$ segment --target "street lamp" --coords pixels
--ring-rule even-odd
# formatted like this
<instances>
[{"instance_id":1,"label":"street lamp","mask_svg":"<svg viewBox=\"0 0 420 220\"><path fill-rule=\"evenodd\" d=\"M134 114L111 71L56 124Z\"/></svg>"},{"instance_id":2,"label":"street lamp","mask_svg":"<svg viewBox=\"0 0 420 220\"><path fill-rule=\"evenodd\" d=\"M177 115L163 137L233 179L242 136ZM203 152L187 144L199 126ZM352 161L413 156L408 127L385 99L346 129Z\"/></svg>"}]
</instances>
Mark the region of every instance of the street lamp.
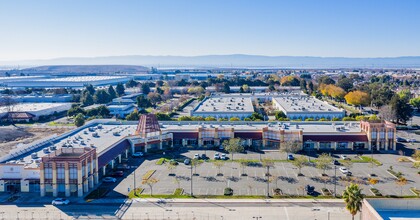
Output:
<instances>
[{"instance_id":1,"label":"street lamp","mask_svg":"<svg viewBox=\"0 0 420 220\"><path fill-rule=\"evenodd\" d=\"M190 164L190 173L191 187L190 185L191 189L190 188L191 191L191 197L193 197L193 172L192 161Z\"/></svg>"},{"instance_id":2,"label":"street lamp","mask_svg":"<svg viewBox=\"0 0 420 220\"><path fill-rule=\"evenodd\" d=\"M336 198L336 181L337 183L336 170L337 166L335 164L334 166L334 195Z\"/></svg>"}]
</instances>

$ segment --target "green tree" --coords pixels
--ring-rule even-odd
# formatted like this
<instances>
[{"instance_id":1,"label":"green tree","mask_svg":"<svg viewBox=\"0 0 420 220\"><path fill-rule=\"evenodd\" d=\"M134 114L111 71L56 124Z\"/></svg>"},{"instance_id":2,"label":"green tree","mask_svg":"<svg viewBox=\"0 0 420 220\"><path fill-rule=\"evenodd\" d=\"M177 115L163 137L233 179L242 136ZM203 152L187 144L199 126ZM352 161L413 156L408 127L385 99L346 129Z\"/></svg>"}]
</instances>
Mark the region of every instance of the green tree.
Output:
<instances>
[{"instance_id":1,"label":"green tree","mask_svg":"<svg viewBox=\"0 0 420 220\"><path fill-rule=\"evenodd\" d=\"M83 106L87 106L95 104L94 103L94 99L92 95L91 95L89 91L85 90L84 90L80 99L80 103L81 102Z\"/></svg>"},{"instance_id":2,"label":"green tree","mask_svg":"<svg viewBox=\"0 0 420 220\"><path fill-rule=\"evenodd\" d=\"M116 91L114 89L112 85L111 84L108 88L108 93L111 100L117 97Z\"/></svg>"},{"instance_id":3,"label":"green tree","mask_svg":"<svg viewBox=\"0 0 420 220\"><path fill-rule=\"evenodd\" d=\"M262 115L256 112L253 112L251 116L250 117L251 120L254 121L259 121L264 119Z\"/></svg>"},{"instance_id":4,"label":"green tree","mask_svg":"<svg viewBox=\"0 0 420 220\"><path fill-rule=\"evenodd\" d=\"M132 79L130 79L126 84L126 88L128 88L137 87L138 83L139 82L137 82Z\"/></svg>"},{"instance_id":5,"label":"green tree","mask_svg":"<svg viewBox=\"0 0 420 220\"><path fill-rule=\"evenodd\" d=\"M86 86L86 90L92 95L96 94L95 93L95 87L94 89L93 85L89 84L87 85Z\"/></svg>"},{"instance_id":6,"label":"green tree","mask_svg":"<svg viewBox=\"0 0 420 220\"><path fill-rule=\"evenodd\" d=\"M343 89L347 92L349 92L353 87L353 80L349 78L345 77L343 77L338 80L336 85L339 87L341 87Z\"/></svg>"},{"instance_id":7,"label":"green tree","mask_svg":"<svg viewBox=\"0 0 420 220\"><path fill-rule=\"evenodd\" d=\"M208 116L210 117L206 117L205 120L206 121L216 121L216 118L214 117Z\"/></svg>"},{"instance_id":8,"label":"green tree","mask_svg":"<svg viewBox=\"0 0 420 220\"><path fill-rule=\"evenodd\" d=\"M325 175L326 168L327 169L329 169L331 164L332 164L333 158L329 155L325 153L324 153L318 157L316 161L316 167L319 169L323 170L323 175Z\"/></svg>"},{"instance_id":9,"label":"green tree","mask_svg":"<svg viewBox=\"0 0 420 220\"><path fill-rule=\"evenodd\" d=\"M244 151L244 148L241 143L241 139L239 138L232 138L228 140L225 140L222 144L225 150L230 153L232 157L231 159L233 160L234 153L240 153Z\"/></svg>"},{"instance_id":10,"label":"green tree","mask_svg":"<svg viewBox=\"0 0 420 220\"><path fill-rule=\"evenodd\" d=\"M135 109L135 110L126 116L126 120L131 121L138 121L139 119L139 114L137 109Z\"/></svg>"},{"instance_id":11,"label":"green tree","mask_svg":"<svg viewBox=\"0 0 420 220\"><path fill-rule=\"evenodd\" d=\"M400 95L394 95L390 102L391 108L394 111L396 119L396 122L399 123L405 124L412 116L412 110L410 105L408 104L406 99L400 97Z\"/></svg>"},{"instance_id":12,"label":"green tree","mask_svg":"<svg viewBox=\"0 0 420 220\"><path fill-rule=\"evenodd\" d=\"M79 113L74 119L74 124L78 127L83 126L85 123L85 119L83 114L81 113Z\"/></svg>"},{"instance_id":13,"label":"green tree","mask_svg":"<svg viewBox=\"0 0 420 220\"><path fill-rule=\"evenodd\" d=\"M286 114L282 111L275 111L275 116L276 120L287 118Z\"/></svg>"},{"instance_id":14,"label":"green tree","mask_svg":"<svg viewBox=\"0 0 420 220\"><path fill-rule=\"evenodd\" d=\"M299 171L298 175L302 175L301 170L304 166L306 166L308 161L307 160L304 156L299 156L295 158L292 162L292 163L295 167L299 169Z\"/></svg>"},{"instance_id":15,"label":"green tree","mask_svg":"<svg viewBox=\"0 0 420 220\"><path fill-rule=\"evenodd\" d=\"M80 113L84 115L85 114L86 114L85 110L84 110L79 106L75 106L71 108L67 111L67 116L70 117L78 115Z\"/></svg>"},{"instance_id":16,"label":"green tree","mask_svg":"<svg viewBox=\"0 0 420 220\"><path fill-rule=\"evenodd\" d=\"M233 117L228 120L230 121L239 121L241 120L237 117Z\"/></svg>"},{"instance_id":17,"label":"green tree","mask_svg":"<svg viewBox=\"0 0 420 220\"><path fill-rule=\"evenodd\" d=\"M346 187L346 188L344 192L343 193L343 197L346 205L346 209L349 211L352 216L352 219L354 220L354 216L361 210L362 206L362 201L364 197L364 196L361 191L361 190L357 184L353 184L353 183Z\"/></svg>"},{"instance_id":18,"label":"green tree","mask_svg":"<svg viewBox=\"0 0 420 220\"><path fill-rule=\"evenodd\" d=\"M122 83L118 83L116 87L116 92L119 97L123 96L125 92L125 89L123 84Z\"/></svg>"},{"instance_id":19,"label":"green tree","mask_svg":"<svg viewBox=\"0 0 420 220\"><path fill-rule=\"evenodd\" d=\"M105 90L101 89L102 90L97 90L95 93L94 97L95 103L104 104L105 104L111 101L110 95Z\"/></svg>"},{"instance_id":20,"label":"green tree","mask_svg":"<svg viewBox=\"0 0 420 220\"><path fill-rule=\"evenodd\" d=\"M138 107L143 109L146 108L151 107L152 105L149 99L145 98L144 95L141 95L136 98L136 99Z\"/></svg>"},{"instance_id":21,"label":"green tree","mask_svg":"<svg viewBox=\"0 0 420 220\"><path fill-rule=\"evenodd\" d=\"M417 108L417 111L420 111L420 97L416 97L418 98L414 98L410 99L409 103L414 107Z\"/></svg>"},{"instance_id":22,"label":"green tree","mask_svg":"<svg viewBox=\"0 0 420 220\"><path fill-rule=\"evenodd\" d=\"M143 83L141 86L142 93L145 95L148 95L150 92L150 87L148 83Z\"/></svg>"},{"instance_id":23,"label":"green tree","mask_svg":"<svg viewBox=\"0 0 420 220\"><path fill-rule=\"evenodd\" d=\"M301 146L299 142L298 141L294 141L290 140L291 141L285 141L280 144L280 148L279 150L286 153L286 158L289 153L295 153L301 150Z\"/></svg>"},{"instance_id":24,"label":"green tree","mask_svg":"<svg viewBox=\"0 0 420 220\"><path fill-rule=\"evenodd\" d=\"M217 160L213 162L213 165L217 168L218 172L217 175L221 175L221 169L224 165L224 161L220 160Z\"/></svg>"},{"instance_id":25,"label":"green tree","mask_svg":"<svg viewBox=\"0 0 420 220\"><path fill-rule=\"evenodd\" d=\"M102 105L97 108L98 112L98 115L104 118L108 117L110 115L110 111L109 110L105 105Z\"/></svg>"},{"instance_id":26,"label":"green tree","mask_svg":"<svg viewBox=\"0 0 420 220\"><path fill-rule=\"evenodd\" d=\"M170 121L171 119L171 118L168 114L162 113L158 112L160 113L156 113L156 116L159 121Z\"/></svg>"}]
</instances>

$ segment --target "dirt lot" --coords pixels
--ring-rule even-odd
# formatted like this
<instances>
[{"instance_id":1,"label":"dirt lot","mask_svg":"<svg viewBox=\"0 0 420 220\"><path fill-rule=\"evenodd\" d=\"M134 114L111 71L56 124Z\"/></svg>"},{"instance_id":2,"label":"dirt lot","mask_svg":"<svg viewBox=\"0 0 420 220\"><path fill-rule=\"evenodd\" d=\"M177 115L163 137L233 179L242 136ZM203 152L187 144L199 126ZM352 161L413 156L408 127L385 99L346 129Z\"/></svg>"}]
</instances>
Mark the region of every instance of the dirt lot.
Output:
<instances>
[{"instance_id":1,"label":"dirt lot","mask_svg":"<svg viewBox=\"0 0 420 220\"><path fill-rule=\"evenodd\" d=\"M66 132L72 129L74 127L38 127L40 126L34 127L35 126L27 127L20 127L9 126L5 127L0 127L0 157L5 155L11 150L17 147L19 143L26 144L45 137L50 136L54 134L61 134Z\"/></svg>"}]
</instances>

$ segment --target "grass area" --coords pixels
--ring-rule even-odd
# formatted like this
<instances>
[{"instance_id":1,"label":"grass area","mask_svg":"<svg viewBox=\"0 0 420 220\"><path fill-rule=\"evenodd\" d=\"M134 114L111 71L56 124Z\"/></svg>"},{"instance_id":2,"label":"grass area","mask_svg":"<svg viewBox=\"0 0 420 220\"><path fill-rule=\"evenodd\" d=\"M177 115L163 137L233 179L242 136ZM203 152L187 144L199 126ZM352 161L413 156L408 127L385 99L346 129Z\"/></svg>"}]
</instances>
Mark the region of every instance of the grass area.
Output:
<instances>
[{"instance_id":1,"label":"grass area","mask_svg":"<svg viewBox=\"0 0 420 220\"><path fill-rule=\"evenodd\" d=\"M94 190L85 197L85 200L89 200L98 199L104 197L109 191L109 189L107 188L98 188Z\"/></svg>"},{"instance_id":2,"label":"grass area","mask_svg":"<svg viewBox=\"0 0 420 220\"><path fill-rule=\"evenodd\" d=\"M148 180L156 171L157 170L150 170L148 171L143 175L142 179L144 180Z\"/></svg>"},{"instance_id":3,"label":"grass area","mask_svg":"<svg viewBox=\"0 0 420 220\"><path fill-rule=\"evenodd\" d=\"M50 122L46 125L51 126L75 126L75 124L73 123L59 123L52 121L54 122Z\"/></svg>"},{"instance_id":4,"label":"grass area","mask_svg":"<svg viewBox=\"0 0 420 220\"><path fill-rule=\"evenodd\" d=\"M382 195L379 190L375 188L371 188L370 191L376 196L382 196Z\"/></svg>"},{"instance_id":5,"label":"grass area","mask_svg":"<svg viewBox=\"0 0 420 220\"><path fill-rule=\"evenodd\" d=\"M404 157L400 157L396 160L399 162L411 162L408 158Z\"/></svg>"},{"instance_id":6,"label":"grass area","mask_svg":"<svg viewBox=\"0 0 420 220\"><path fill-rule=\"evenodd\" d=\"M159 158L161 159L157 160L155 164L158 165L162 165L164 163L169 161L169 159L165 158Z\"/></svg>"},{"instance_id":7,"label":"grass area","mask_svg":"<svg viewBox=\"0 0 420 220\"><path fill-rule=\"evenodd\" d=\"M364 161L369 162L367 163L372 163L372 158L368 156L360 156L359 158ZM374 158L373 159L373 163L378 166L381 166L382 164L381 162Z\"/></svg>"},{"instance_id":8,"label":"grass area","mask_svg":"<svg viewBox=\"0 0 420 220\"><path fill-rule=\"evenodd\" d=\"M401 178L404 174L401 172L397 172L392 169L388 169L386 170L397 178Z\"/></svg>"},{"instance_id":9,"label":"grass area","mask_svg":"<svg viewBox=\"0 0 420 220\"><path fill-rule=\"evenodd\" d=\"M128 195L128 196L130 199L134 198L138 198L142 195L140 194L145 190L142 188L136 188L135 190L131 190Z\"/></svg>"},{"instance_id":10,"label":"grass area","mask_svg":"<svg viewBox=\"0 0 420 220\"><path fill-rule=\"evenodd\" d=\"M183 188L176 188L173 194L173 195L178 196L182 195L184 191Z\"/></svg>"},{"instance_id":11,"label":"grass area","mask_svg":"<svg viewBox=\"0 0 420 220\"><path fill-rule=\"evenodd\" d=\"M414 193L415 195L420 196L420 190L413 187L412 188L411 186L410 191Z\"/></svg>"},{"instance_id":12,"label":"grass area","mask_svg":"<svg viewBox=\"0 0 420 220\"><path fill-rule=\"evenodd\" d=\"M331 192L329 192L331 191L325 188L322 188L321 190L324 196L332 196Z\"/></svg>"}]
</instances>

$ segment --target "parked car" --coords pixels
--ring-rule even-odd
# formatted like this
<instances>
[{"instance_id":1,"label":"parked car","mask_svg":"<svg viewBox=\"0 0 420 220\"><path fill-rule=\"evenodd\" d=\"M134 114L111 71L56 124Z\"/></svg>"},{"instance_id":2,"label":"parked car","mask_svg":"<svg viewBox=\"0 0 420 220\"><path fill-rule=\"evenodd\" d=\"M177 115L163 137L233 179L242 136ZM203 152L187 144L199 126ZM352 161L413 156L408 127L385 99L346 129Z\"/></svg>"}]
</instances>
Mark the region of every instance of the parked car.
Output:
<instances>
[{"instance_id":1,"label":"parked car","mask_svg":"<svg viewBox=\"0 0 420 220\"><path fill-rule=\"evenodd\" d=\"M412 138L407 140L409 141L407 142L411 142L412 143L417 142L417 140Z\"/></svg>"},{"instance_id":2,"label":"parked car","mask_svg":"<svg viewBox=\"0 0 420 220\"><path fill-rule=\"evenodd\" d=\"M187 159L184 160L184 164L187 165L189 165L191 161L191 160L187 158Z\"/></svg>"},{"instance_id":3,"label":"parked car","mask_svg":"<svg viewBox=\"0 0 420 220\"><path fill-rule=\"evenodd\" d=\"M111 176L116 177L123 177L124 176L124 172L121 170L117 171L116 171L112 173L111 172Z\"/></svg>"},{"instance_id":4,"label":"parked car","mask_svg":"<svg viewBox=\"0 0 420 220\"><path fill-rule=\"evenodd\" d=\"M219 146L219 150L224 150L224 147L223 146Z\"/></svg>"},{"instance_id":5,"label":"parked car","mask_svg":"<svg viewBox=\"0 0 420 220\"><path fill-rule=\"evenodd\" d=\"M221 154L221 155L220 159L223 160L227 160L226 154Z\"/></svg>"},{"instance_id":6,"label":"parked car","mask_svg":"<svg viewBox=\"0 0 420 220\"><path fill-rule=\"evenodd\" d=\"M203 159L206 159L207 157L207 155L206 154L202 154L199 156Z\"/></svg>"},{"instance_id":7,"label":"parked car","mask_svg":"<svg viewBox=\"0 0 420 220\"><path fill-rule=\"evenodd\" d=\"M57 198L53 200L51 204L54 205L67 205L71 202L69 200L61 198Z\"/></svg>"},{"instance_id":8,"label":"parked car","mask_svg":"<svg viewBox=\"0 0 420 220\"><path fill-rule=\"evenodd\" d=\"M220 154L219 153L215 153L214 156L215 161L216 160L220 159Z\"/></svg>"},{"instance_id":9,"label":"parked car","mask_svg":"<svg viewBox=\"0 0 420 220\"><path fill-rule=\"evenodd\" d=\"M130 169L128 165L126 164L121 164L117 166L117 170L129 170Z\"/></svg>"},{"instance_id":10,"label":"parked car","mask_svg":"<svg viewBox=\"0 0 420 220\"><path fill-rule=\"evenodd\" d=\"M315 193L315 187L314 186L306 185L305 188L306 193L307 191L307 195L314 195Z\"/></svg>"},{"instance_id":11,"label":"parked car","mask_svg":"<svg viewBox=\"0 0 420 220\"><path fill-rule=\"evenodd\" d=\"M341 165L339 161L338 160L334 160L333 163L333 165Z\"/></svg>"},{"instance_id":12,"label":"parked car","mask_svg":"<svg viewBox=\"0 0 420 220\"><path fill-rule=\"evenodd\" d=\"M340 155L340 158L344 160L346 160L351 159L349 158L345 155Z\"/></svg>"},{"instance_id":13,"label":"parked car","mask_svg":"<svg viewBox=\"0 0 420 220\"><path fill-rule=\"evenodd\" d=\"M142 157L144 154L141 152L136 152L132 154L132 157Z\"/></svg>"},{"instance_id":14,"label":"parked car","mask_svg":"<svg viewBox=\"0 0 420 220\"><path fill-rule=\"evenodd\" d=\"M194 159L200 159L200 158L199 154L195 154L194 157Z\"/></svg>"},{"instance_id":15,"label":"parked car","mask_svg":"<svg viewBox=\"0 0 420 220\"><path fill-rule=\"evenodd\" d=\"M115 183L116 182L116 178L110 177L105 177L103 180L103 182L108 183Z\"/></svg>"},{"instance_id":16,"label":"parked car","mask_svg":"<svg viewBox=\"0 0 420 220\"><path fill-rule=\"evenodd\" d=\"M293 155L288 155L288 160L294 160L295 159Z\"/></svg>"},{"instance_id":17,"label":"parked car","mask_svg":"<svg viewBox=\"0 0 420 220\"><path fill-rule=\"evenodd\" d=\"M346 174L350 171L345 167L340 167L339 170L344 174Z\"/></svg>"}]
</instances>

